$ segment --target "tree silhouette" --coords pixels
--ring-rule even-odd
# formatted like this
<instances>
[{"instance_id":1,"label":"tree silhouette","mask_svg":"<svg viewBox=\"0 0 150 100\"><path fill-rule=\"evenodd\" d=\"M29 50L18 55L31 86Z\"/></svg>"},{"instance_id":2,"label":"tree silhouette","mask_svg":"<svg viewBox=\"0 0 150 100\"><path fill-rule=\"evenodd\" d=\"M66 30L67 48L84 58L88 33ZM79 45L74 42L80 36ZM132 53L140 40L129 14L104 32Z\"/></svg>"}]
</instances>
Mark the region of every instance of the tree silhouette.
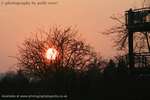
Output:
<instances>
[{"instance_id":1,"label":"tree silhouette","mask_svg":"<svg viewBox=\"0 0 150 100\"><path fill-rule=\"evenodd\" d=\"M19 47L19 54L17 58L18 59L18 63L17 66L24 72L29 75L35 75L41 78L47 77L46 76L50 73L54 72L54 71L68 68L78 70L87 70L87 65L94 61L95 57L95 52L93 52L92 48L84 42L78 39L76 35L77 33L77 31L76 31L70 27L64 29L56 27L57 28L52 29L49 31L48 32L44 31L40 31L40 34L36 34L34 38L29 38L25 40L21 47ZM59 53L55 60L50 60L46 59L45 55L46 51L49 48L55 48Z\"/></svg>"},{"instance_id":2,"label":"tree silhouette","mask_svg":"<svg viewBox=\"0 0 150 100\"><path fill-rule=\"evenodd\" d=\"M114 79L116 75L116 65L114 61L112 60L110 60L107 65L105 69L104 70L104 77L107 79Z\"/></svg>"}]
</instances>

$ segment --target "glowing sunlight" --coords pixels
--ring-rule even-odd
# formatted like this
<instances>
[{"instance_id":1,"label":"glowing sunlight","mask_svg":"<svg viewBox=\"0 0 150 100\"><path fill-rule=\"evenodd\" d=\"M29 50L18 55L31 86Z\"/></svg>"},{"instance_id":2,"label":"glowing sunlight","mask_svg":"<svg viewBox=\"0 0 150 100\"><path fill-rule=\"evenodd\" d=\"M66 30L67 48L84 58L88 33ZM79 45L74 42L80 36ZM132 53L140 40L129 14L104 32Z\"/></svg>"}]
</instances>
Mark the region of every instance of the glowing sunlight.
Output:
<instances>
[{"instance_id":1,"label":"glowing sunlight","mask_svg":"<svg viewBox=\"0 0 150 100\"><path fill-rule=\"evenodd\" d=\"M46 52L46 58L49 60L55 60L58 54L58 51L54 48L49 48Z\"/></svg>"}]
</instances>

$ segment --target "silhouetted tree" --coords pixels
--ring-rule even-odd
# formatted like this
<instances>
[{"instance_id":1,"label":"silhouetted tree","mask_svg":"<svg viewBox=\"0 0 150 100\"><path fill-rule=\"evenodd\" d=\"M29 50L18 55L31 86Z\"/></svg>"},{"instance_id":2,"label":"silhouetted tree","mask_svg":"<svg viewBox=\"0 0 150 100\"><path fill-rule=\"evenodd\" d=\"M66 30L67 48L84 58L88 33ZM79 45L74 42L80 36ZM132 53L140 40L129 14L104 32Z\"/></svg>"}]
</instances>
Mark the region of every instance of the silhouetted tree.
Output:
<instances>
[{"instance_id":1,"label":"silhouetted tree","mask_svg":"<svg viewBox=\"0 0 150 100\"><path fill-rule=\"evenodd\" d=\"M47 32L45 31L40 31L40 34L35 34L37 35L33 38L27 38L19 49L19 54L17 58L18 60L18 67L26 73L26 74L39 76L39 77L43 78L49 75L49 73L53 73L53 71L64 69L68 68L78 70L87 70L87 65L91 63L95 58L95 54L92 49L91 47L81 40L76 35L77 33L78 32L71 28L71 27L63 29L57 27ZM55 48L59 53L55 60L48 60L45 56L46 52L48 48Z\"/></svg>"},{"instance_id":2,"label":"silhouetted tree","mask_svg":"<svg viewBox=\"0 0 150 100\"><path fill-rule=\"evenodd\" d=\"M105 69L104 70L104 77L107 79L115 79L116 75L116 63L111 59L108 63Z\"/></svg>"},{"instance_id":3,"label":"silhouetted tree","mask_svg":"<svg viewBox=\"0 0 150 100\"><path fill-rule=\"evenodd\" d=\"M26 76L24 75L22 75L24 74L20 71L16 72L7 72L3 78L1 79L1 83L4 88L8 88L9 90L10 86L12 88L21 88L22 86L22 88L26 85L28 84L28 80Z\"/></svg>"},{"instance_id":4,"label":"silhouetted tree","mask_svg":"<svg viewBox=\"0 0 150 100\"><path fill-rule=\"evenodd\" d=\"M125 56L121 56L117 57L116 61L117 59L116 63L117 61L117 78L122 79L122 80L127 79L128 76L130 71L129 72L128 64L127 60Z\"/></svg>"}]
</instances>

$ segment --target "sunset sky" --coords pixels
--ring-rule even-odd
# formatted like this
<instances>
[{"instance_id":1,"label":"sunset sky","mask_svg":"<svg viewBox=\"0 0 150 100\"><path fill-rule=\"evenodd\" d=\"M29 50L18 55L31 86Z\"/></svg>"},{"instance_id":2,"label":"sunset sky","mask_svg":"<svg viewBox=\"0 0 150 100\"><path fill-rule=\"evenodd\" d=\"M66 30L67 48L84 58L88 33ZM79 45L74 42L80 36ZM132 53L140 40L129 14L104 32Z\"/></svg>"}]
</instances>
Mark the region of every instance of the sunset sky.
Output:
<instances>
[{"instance_id":1,"label":"sunset sky","mask_svg":"<svg viewBox=\"0 0 150 100\"><path fill-rule=\"evenodd\" d=\"M112 48L112 39L102 35L101 33L112 26L114 23L110 18L110 16L119 14L123 14L124 12L125 11L132 7L135 8L139 6L141 7L140 1L141 2L143 1L141 0L44 0L47 1L56 1L59 3L54 5L36 6L31 6L27 5L25 6L21 5L17 6L11 5L3 6L5 5L0 5L0 73L9 69L11 70L16 62L16 60L8 56L17 56L17 46L21 45L25 38L31 37L33 32L37 31L39 28L43 29L47 29L55 25L59 25L67 27L68 26L73 26L77 28L83 39L87 41L90 45L94 47L96 51L101 53L102 56L107 57L111 57L116 54L116 52L115 48ZM41 0L31 0L34 1L43 1ZM18 1L16 0L7 0L10 1ZM0 2L3 1L7 1L5 0L0 0ZM27 1L32 1L30 0L25 0Z\"/></svg>"}]
</instances>

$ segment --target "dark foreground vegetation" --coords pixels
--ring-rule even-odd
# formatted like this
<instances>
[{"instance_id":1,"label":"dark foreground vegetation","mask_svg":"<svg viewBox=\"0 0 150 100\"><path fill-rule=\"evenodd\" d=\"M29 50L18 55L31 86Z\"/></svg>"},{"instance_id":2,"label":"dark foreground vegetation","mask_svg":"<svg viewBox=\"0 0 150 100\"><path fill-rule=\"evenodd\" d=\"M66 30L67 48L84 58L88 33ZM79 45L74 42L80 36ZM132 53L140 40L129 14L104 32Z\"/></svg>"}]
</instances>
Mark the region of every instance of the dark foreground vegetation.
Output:
<instances>
[{"instance_id":1,"label":"dark foreground vegetation","mask_svg":"<svg viewBox=\"0 0 150 100\"><path fill-rule=\"evenodd\" d=\"M76 70L70 69L61 69L49 74L49 77L45 79L39 79L33 78L35 79L30 80L20 72L14 73L8 73L1 79L0 84L1 94L5 95L9 94L14 95L45 95L67 95L67 98L46 98L49 100L53 99L66 100L113 100L117 99L124 100L142 100L146 97L149 96L150 82L150 76L146 73L150 73L150 69L148 68L142 68L138 70L140 70L139 72L136 68L133 75L129 69L128 69L126 65L121 62L117 63L110 61L107 65L106 69L102 71L96 66L91 67L88 71L85 71L81 72Z\"/></svg>"},{"instance_id":2,"label":"dark foreground vegetation","mask_svg":"<svg viewBox=\"0 0 150 100\"><path fill-rule=\"evenodd\" d=\"M115 99L122 100L142 100L149 95L150 85L150 77L149 75L150 71L149 67L136 68L132 68L132 69L128 67L128 61L122 57L117 57L117 59L106 61L99 57L97 53L87 44L83 41L76 37L76 31L71 28L62 29L60 28L55 28L49 32L41 31L40 35L37 35L33 38L26 39L23 44L19 49L19 55L16 57L18 61L17 66L18 70L14 73L10 72L5 75L0 81L0 88L1 98L8 100L7 96L20 95L25 97L12 97L11 99L27 100L31 99L35 100L36 99L40 100L43 99L52 100L50 99L58 100L62 99L71 100L117 100ZM46 59L45 54L49 48L54 48L60 53L53 59ZM42 95L50 95L54 97L31 97L33 95L39 96ZM57 97L61 95L66 97ZM24 96L29 96L30 94L30 98Z\"/></svg>"}]
</instances>

